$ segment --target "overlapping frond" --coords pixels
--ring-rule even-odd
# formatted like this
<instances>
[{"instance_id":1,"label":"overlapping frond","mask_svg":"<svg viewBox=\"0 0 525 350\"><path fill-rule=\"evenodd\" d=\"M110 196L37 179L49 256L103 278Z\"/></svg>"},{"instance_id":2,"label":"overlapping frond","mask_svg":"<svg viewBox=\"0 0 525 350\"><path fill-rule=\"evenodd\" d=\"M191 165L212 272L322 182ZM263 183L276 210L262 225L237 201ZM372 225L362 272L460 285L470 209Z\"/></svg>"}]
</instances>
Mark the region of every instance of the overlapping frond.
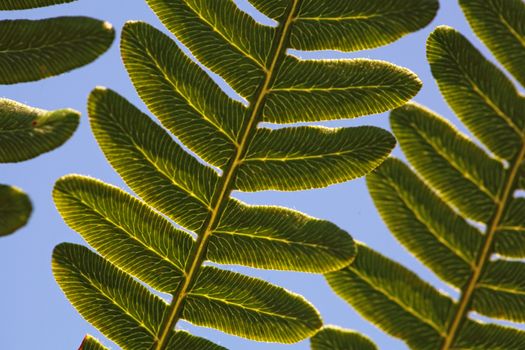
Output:
<instances>
[{"instance_id":1,"label":"overlapping frond","mask_svg":"<svg viewBox=\"0 0 525 350\"><path fill-rule=\"evenodd\" d=\"M341 269L352 261L356 250L352 238L337 226L287 208L249 205L230 197L231 191L300 190L325 187L366 175L386 159L396 142L388 132L372 127L330 129L310 126L275 129L259 127L260 122L291 123L352 118L387 111L402 105L416 94L422 84L412 72L385 62L368 60L300 61L286 53L302 35L296 30L301 12L313 5L309 1L287 0L264 8L276 14L277 27L260 24L229 0L147 0L158 17L200 63L224 79L247 103L240 103L227 96L200 65L189 59L167 35L143 22L129 22L124 26L120 48L125 66L138 93L163 126L157 124L117 93L102 87L93 91L87 105L93 132L108 161L140 200L97 180L71 175L56 182L54 199L67 224L80 233L100 255L78 246L57 246L53 265L56 279L74 305L85 318L124 349L193 349L174 329L179 319L257 341L293 343L314 335L323 325L317 312L304 298L263 281L206 265L206 261L259 268L324 273ZM427 24L437 8L437 1L412 2L424 19L405 28L389 29L390 19L382 20L379 7L368 10L377 13L374 43L386 43ZM173 295L170 304L147 291L135 278L154 289ZM347 10L342 2L324 3L324 9ZM335 43L325 42L325 49L340 49ZM355 31L349 23L340 24L348 31ZM325 33L314 31L318 41ZM137 327L137 337L133 337L132 327ZM188 148L180 146L172 135ZM116 295L120 287L127 291ZM122 321L112 322L121 315Z\"/></svg>"},{"instance_id":2,"label":"overlapping frond","mask_svg":"<svg viewBox=\"0 0 525 350\"><path fill-rule=\"evenodd\" d=\"M525 264L521 260L525 249L524 234L525 200L515 195L522 182L522 169L525 158L525 99L503 72L490 62L460 33L449 27L437 27L428 40L427 53L432 72L445 99L459 118L485 148L472 141L440 116L421 106L412 103L393 111L391 115L392 128L412 169L400 160L390 158L366 178L370 193L384 221L394 236L414 255L446 283L459 291L459 300L454 300L435 289L409 270L363 245L359 245L357 259L349 268L327 274L327 279L334 290L364 316L386 332L405 341L413 349L429 350L474 349L494 349L519 350L525 343L525 331L479 322L468 316L473 312L496 319L524 323L525 319L524 297L525 293ZM475 30L499 59L517 78L525 72L525 64L517 68L515 59L525 56L525 46L519 50L510 44L510 34L518 35L513 26L525 21L525 2L484 1L466 0L460 2Z\"/></svg>"},{"instance_id":3,"label":"overlapping frond","mask_svg":"<svg viewBox=\"0 0 525 350\"><path fill-rule=\"evenodd\" d=\"M35 20L0 20L0 31L2 35L0 42L0 84L12 84L38 80L63 73L90 63L107 50L114 39L114 31L109 23L85 17L60 17L51 19ZM62 145L70 138L78 126L80 116L78 112L68 109L49 111L33 108L5 98L0 98L0 163L21 162L38 156ZM20 190L2 185L0 193L0 201L3 212L0 221L0 235L6 235L23 226L28 221L31 210L30 200ZM0 10L19 10L40 7L69 2L73 0L5 0L0 3Z\"/></svg>"}]
</instances>

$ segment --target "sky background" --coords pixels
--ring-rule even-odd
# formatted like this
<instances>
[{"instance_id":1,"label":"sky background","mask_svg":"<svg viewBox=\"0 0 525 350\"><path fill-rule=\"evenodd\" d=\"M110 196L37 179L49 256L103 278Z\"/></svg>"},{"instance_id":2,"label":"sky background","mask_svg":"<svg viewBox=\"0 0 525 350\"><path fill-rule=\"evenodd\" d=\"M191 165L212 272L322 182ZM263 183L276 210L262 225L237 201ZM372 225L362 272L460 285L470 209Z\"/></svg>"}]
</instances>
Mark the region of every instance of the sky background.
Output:
<instances>
[{"instance_id":1,"label":"sky background","mask_svg":"<svg viewBox=\"0 0 525 350\"><path fill-rule=\"evenodd\" d=\"M69 107L79 110L83 115L79 129L70 141L57 150L25 163L0 165L0 182L15 185L23 189L31 196L35 209L29 224L14 235L0 239L0 350L50 349L76 350L85 334L90 333L98 337L107 345L116 348L82 318L65 298L52 276L50 263L53 247L63 241L82 243L81 238L64 224L52 202L51 193L54 182L61 176L72 173L88 175L127 189L122 181L105 160L93 137L86 116L86 100L89 93L96 85L110 87L123 95L144 111L148 111L132 87L120 58L117 39L108 53L89 66L57 77L38 82L0 87L0 96L10 98L39 108L54 109ZM275 192L262 192L253 194L235 193L236 197L252 204L272 204L290 207L316 217L329 220L346 230L356 239L411 268L422 277L440 289L454 296L455 292L446 286L395 241L377 214L366 188L364 178L319 190L287 193ZM456 0L443 0L437 17L427 28L406 37L389 46L373 50L347 54L338 52L308 53L299 55L306 58L346 58L361 57L387 60L410 69L419 75L425 85L415 100L449 119L462 130L464 129L440 96L425 58L425 42L429 34L436 26L444 24L452 26L461 31L488 57L493 58L474 36L463 15ZM262 278L303 295L319 309L325 323L356 330L372 338L382 349L403 350L408 349L402 342L388 336L363 319L331 291L322 276L287 272L264 271L235 267L230 269ZM31 11L0 12L0 18L40 18L64 15L85 15L107 20L115 26L119 37L122 26L128 20L142 20L165 30L143 0L81 0L76 3ZM302 350L309 349L309 341L291 345L257 343L181 322L178 326L233 350L249 349ZM322 123L328 126L374 125L390 129L387 113L348 121ZM247 0L235 0L241 8L246 9L260 20L264 20L249 7ZM399 147L393 154L400 156Z\"/></svg>"}]
</instances>

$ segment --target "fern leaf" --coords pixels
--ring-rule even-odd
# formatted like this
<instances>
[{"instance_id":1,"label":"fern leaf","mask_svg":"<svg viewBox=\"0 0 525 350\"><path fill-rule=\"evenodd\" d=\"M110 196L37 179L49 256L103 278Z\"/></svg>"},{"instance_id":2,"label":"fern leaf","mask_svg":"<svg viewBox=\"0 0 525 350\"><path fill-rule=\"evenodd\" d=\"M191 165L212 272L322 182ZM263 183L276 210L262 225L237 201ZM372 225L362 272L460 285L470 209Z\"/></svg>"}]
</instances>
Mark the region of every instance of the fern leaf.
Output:
<instances>
[{"instance_id":1,"label":"fern leaf","mask_svg":"<svg viewBox=\"0 0 525 350\"><path fill-rule=\"evenodd\" d=\"M238 137L246 112L241 103L230 99L202 69L185 55L169 37L146 23L138 22L128 22L124 27L122 34L121 49L124 62L136 89L151 111L158 117L162 124L186 145L190 149L207 162L220 168L225 166L234 153Z\"/></svg>"},{"instance_id":2,"label":"fern leaf","mask_svg":"<svg viewBox=\"0 0 525 350\"><path fill-rule=\"evenodd\" d=\"M79 350L110 350L104 346L95 338L89 335L86 335L79 348Z\"/></svg>"},{"instance_id":3,"label":"fern leaf","mask_svg":"<svg viewBox=\"0 0 525 350\"><path fill-rule=\"evenodd\" d=\"M391 117L392 129L397 136L403 139L402 148L405 155L410 162L440 194L445 199L449 201L465 215L475 220L486 221L496 205L495 201L500 192L505 173L502 164L485 153L482 149L460 133L452 125L442 118L429 110L415 104L412 104L403 109L392 112Z\"/></svg>"},{"instance_id":4,"label":"fern leaf","mask_svg":"<svg viewBox=\"0 0 525 350\"><path fill-rule=\"evenodd\" d=\"M405 341L412 349L430 349L426 344L439 344L447 328L447 317L453 305L452 300L440 293L413 273L400 265L363 245L358 245L358 253L354 262L351 266L343 270L327 274L326 279L334 291L345 300L349 302L356 310L386 332Z\"/></svg>"},{"instance_id":5,"label":"fern leaf","mask_svg":"<svg viewBox=\"0 0 525 350\"><path fill-rule=\"evenodd\" d=\"M367 183L372 197L376 203L382 203L377 206L382 218L386 222L392 233L403 245L407 246L414 255L428 266L444 280L459 288L464 284L470 275L472 266L475 264L476 256L482 241L482 235L478 230L468 224L434 193L404 164L398 160L391 158L385 162L381 172L377 172L367 177ZM456 232L463 232L459 236Z\"/></svg>"},{"instance_id":6,"label":"fern leaf","mask_svg":"<svg viewBox=\"0 0 525 350\"><path fill-rule=\"evenodd\" d=\"M525 55L523 51L525 44L525 8L522 1L518 0L460 0L461 6L472 28L476 34L485 44L508 71L525 87Z\"/></svg>"},{"instance_id":7,"label":"fern leaf","mask_svg":"<svg viewBox=\"0 0 525 350\"><path fill-rule=\"evenodd\" d=\"M462 35L454 29L447 27L438 27L429 38L427 46L427 56L434 76L445 99L457 115L476 137L480 139L495 155L504 159L512 158L518 153L521 143L521 135L525 122L520 113L525 107L525 98L520 96L510 80L496 66L491 63Z\"/></svg>"},{"instance_id":8,"label":"fern leaf","mask_svg":"<svg viewBox=\"0 0 525 350\"><path fill-rule=\"evenodd\" d=\"M32 212L32 205L28 196L18 188L11 186L0 184L0 237L8 235L26 225Z\"/></svg>"},{"instance_id":9,"label":"fern leaf","mask_svg":"<svg viewBox=\"0 0 525 350\"><path fill-rule=\"evenodd\" d=\"M51 19L35 20L10 20L0 21L0 30L3 34L3 39L0 45L0 84L11 84L38 80L60 74L85 65L91 62L107 50L113 41L115 35L114 30L109 23L85 17L60 17Z\"/></svg>"},{"instance_id":10,"label":"fern leaf","mask_svg":"<svg viewBox=\"0 0 525 350\"><path fill-rule=\"evenodd\" d=\"M0 11L7 10L18 10L29 9L48 6L72 2L77 0L3 0L0 6Z\"/></svg>"},{"instance_id":11,"label":"fern leaf","mask_svg":"<svg viewBox=\"0 0 525 350\"><path fill-rule=\"evenodd\" d=\"M433 0L392 0L371 2L363 0L349 2L344 0L331 1L317 0L304 1L296 19L291 35L290 43L292 48L300 50L328 50L355 51L373 48L387 44L397 40L407 34L418 30L428 25L435 15L439 6L438 2ZM276 0L272 1L256 0L252 2L257 9L274 19L283 13L287 1ZM389 30L385 31L386 26Z\"/></svg>"},{"instance_id":12,"label":"fern leaf","mask_svg":"<svg viewBox=\"0 0 525 350\"><path fill-rule=\"evenodd\" d=\"M496 319L525 323L524 292L525 264L520 260L524 255L524 230L525 200L515 194L523 183L523 164L525 160L525 125L522 113L525 109L525 99L501 70L491 63L460 33L450 27L438 27L428 38L427 53L432 72L444 97L460 119L486 148L482 149L438 115L416 104L408 104L391 113L392 128L412 169L397 159L388 159L366 179L371 195L383 219L396 238L413 254L446 283L459 291L459 300L453 300L426 283L409 270L366 247L358 246L358 258L349 268L327 274L327 278L333 289L368 319L390 334L403 340L414 350L491 349L519 350L525 343L525 332L517 329L478 322L468 316L473 312ZM512 18L518 18L525 10L525 3L515 2L460 0L469 20L489 47L509 69L516 69L514 58L525 55L525 48L521 47L518 55L515 47L509 43L509 31L514 35ZM488 19L489 10L499 14ZM498 44L509 45L509 50L505 50Z\"/></svg>"},{"instance_id":13,"label":"fern leaf","mask_svg":"<svg viewBox=\"0 0 525 350\"><path fill-rule=\"evenodd\" d=\"M243 265L258 268L321 273L327 270L334 270L346 266L355 254L354 241L348 239L348 234L330 222L309 217L299 212L285 208L273 206L250 206L231 198L226 208L224 216L210 238L207 257L216 263ZM233 251L230 247L237 247Z\"/></svg>"},{"instance_id":14,"label":"fern leaf","mask_svg":"<svg viewBox=\"0 0 525 350\"><path fill-rule=\"evenodd\" d=\"M136 193L152 206L185 228L192 230L198 229L209 212L211 198L219 178L214 170L201 164L173 140L168 133L118 94L108 89L99 88L90 95L88 106L89 115L94 134L107 159L131 188Z\"/></svg>"},{"instance_id":15,"label":"fern leaf","mask_svg":"<svg viewBox=\"0 0 525 350\"><path fill-rule=\"evenodd\" d=\"M322 187L354 179L365 175L382 163L390 153L395 145L395 139L387 132L382 129L371 127L364 127L333 129L318 127L299 127L274 130L263 128L258 129L243 161L240 167L235 187L242 191L281 190L292 191Z\"/></svg>"},{"instance_id":16,"label":"fern leaf","mask_svg":"<svg viewBox=\"0 0 525 350\"><path fill-rule=\"evenodd\" d=\"M6 99L0 99L0 163L21 162L38 156L43 153L51 151L65 143L72 135L78 127L80 116L78 112L69 109L53 111L47 111L30 107L14 101Z\"/></svg>"},{"instance_id":17,"label":"fern leaf","mask_svg":"<svg viewBox=\"0 0 525 350\"><path fill-rule=\"evenodd\" d=\"M378 348L367 338L357 333L330 326L327 326L320 330L315 336L311 338L311 349L314 350L377 350Z\"/></svg>"},{"instance_id":18,"label":"fern leaf","mask_svg":"<svg viewBox=\"0 0 525 350\"><path fill-rule=\"evenodd\" d=\"M231 334L254 340L284 343L295 343L308 337L323 325L316 310L300 296L294 295L283 289L272 285L264 281L212 267L203 267L195 284L187 298L182 318L197 325L218 329Z\"/></svg>"},{"instance_id":19,"label":"fern leaf","mask_svg":"<svg viewBox=\"0 0 525 350\"><path fill-rule=\"evenodd\" d=\"M324 273L343 268L354 259L355 246L351 237L337 226L284 207L248 205L231 197L232 191L299 190L324 187L366 175L386 159L396 142L389 133L373 127L331 129L310 126L290 127L277 130L258 126L261 122L290 123L353 118L402 106L417 93L422 84L412 72L384 62L368 60L300 61L287 53L300 34L295 28L302 10L312 4L297 0L269 1L267 10L278 15L276 27L260 24L229 0L147 0L158 17L199 62L192 62L169 37L146 23L129 21L124 27L120 47L125 66L140 97L161 122L160 126L114 91L98 87L89 97L88 110L93 133L107 159L139 199L94 179L72 175L58 181L53 196L66 223L81 234L100 256L86 249L54 260L56 279L79 312L107 336L126 349L140 346L154 350L189 348L182 339L178 345L171 339L181 339L176 329L179 319L253 340L286 343L298 342L315 334L323 324L317 311L303 298L266 282L209 266L207 262L259 268ZM371 41L384 44L422 26L435 14L436 1L428 0L419 5L423 19L410 27L388 30L389 19ZM236 102L223 92L202 66L221 76L246 101ZM157 291L171 293L170 304L151 293L148 297L136 279ZM346 10L344 3L323 4L324 9ZM99 299L112 313L106 316L101 307L88 308ZM119 288L110 278L127 290L119 296L103 292L108 288L115 294ZM122 316L128 323L122 326L108 318ZM141 296L140 303L127 302L123 299ZM337 49L337 45L326 40L326 49ZM376 7L377 20L378 27L382 13ZM357 30L347 23L340 23L348 30ZM137 327L137 338L131 338L133 327ZM173 228L171 221L183 229Z\"/></svg>"},{"instance_id":20,"label":"fern leaf","mask_svg":"<svg viewBox=\"0 0 525 350\"><path fill-rule=\"evenodd\" d=\"M283 62L274 84L270 87L263 115L264 121L275 123L285 123L308 122L349 118L388 111L408 100L418 92L421 86L421 82L414 74L407 70L382 61L377 61L364 59L346 60L313 60L307 61L289 57Z\"/></svg>"},{"instance_id":21,"label":"fern leaf","mask_svg":"<svg viewBox=\"0 0 525 350\"><path fill-rule=\"evenodd\" d=\"M186 258L194 243L192 237L187 233L176 229L163 217L138 200L121 190L90 178L72 175L62 178L56 183L53 194L54 200L58 209L66 223L82 235L87 242L114 264L130 272L159 291L169 293L174 291L183 277Z\"/></svg>"}]
</instances>

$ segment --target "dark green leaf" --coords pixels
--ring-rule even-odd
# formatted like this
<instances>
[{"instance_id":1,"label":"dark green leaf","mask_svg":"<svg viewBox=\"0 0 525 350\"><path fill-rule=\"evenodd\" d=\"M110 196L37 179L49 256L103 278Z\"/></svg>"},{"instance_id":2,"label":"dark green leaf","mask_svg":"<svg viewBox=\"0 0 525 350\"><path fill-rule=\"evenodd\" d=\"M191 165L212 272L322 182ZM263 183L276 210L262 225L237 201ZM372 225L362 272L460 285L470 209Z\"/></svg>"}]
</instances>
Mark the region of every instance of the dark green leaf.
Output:
<instances>
[{"instance_id":1,"label":"dark green leaf","mask_svg":"<svg viewBox=\"0 0 525 350\"><path fill-rule=\"evenodd\" d=\"M0 184L0 237L10 234L27 224L32 211L32 205L28 196L18 188Z\"/></svg>"},{"instance_id":2,"label":"dark green leaf","mask_svg":"<svg viewBox=\"0 0 525 350\"><path fill-rule=\"evenodd\" d=\"M275 123L289 123L344 119L384 112L400 106L404 104L418 93L421 87L421 82L415 74L408 70L383 61L377 61L365 59L341 60L302 60L291 57L287 57L284 61L275 81L269 92L264 111L264 121Z\"/></svg>"},{"instance_id":3,"label":"dark green leaf","mask_svg":"<svg viewBox=\"0 0 525 350\"><path fill-rule=\"evenodd\" d=\"M0 163L7 163L24 161L38 156L43 153L51 151L65 143L72 135L78 127L80 115L78 112L69 109L53 111L46 111L30 107L14 101L5 99L0 99Z\"/></svg>"},{"instance_id":4,"label":"dark green leaf","mask_svg":"<svg viewBox=\"0 0 525 350\"><path fill-rule=\"evenodd\" d=\"M305 50L330 50L353 51L368 49L388 44L399 39L407 34L418 30L428 25L436 14L439 7L438 0L384 0L380 1L358 0L303 0L301 9L296 19L291 39L291 45L294 49Z\"/></svg>"},{"instance_id":5,"label":"dark green leaf","mask_svg":"<svg viewBox=\"0 0 525 350\"><path fill-rule=\"evenodd\" d=\"M86 17L59 17L50 19L36 20L10 20L0 21L0 30L2 37L0 44L0 84L11 84L38 80L60 74L85 65L93 61L108 49L113 41L115 33L110 23Z\"/></svg>"},{"instance_id":6,"label":"dark green leaf","mask_svg":"<svg viewBox=\"0 0 525 350\"><path fill-rule=\"evenodd\" d=\"M267 269L286 270L319 273L333 271L350 264L355 254L354 240L347 233L331 223L309 217L303 214L286 208L271 206L249 206L232 199L225 211L225 215L218 226L213 232L208 249L208 258L213 261L224 264L235 264Z\"/></svg>"},{"instance_id":7,"label":"dark green leaf","mask_svg":"<svg viewBox=\"0 0 525 350\"><path fill-rule=\"evenodd\" d=\"M521 0L459 0L460 4L469 22L477 36L484 42L506 69L508 69L521 84L525 87L525 3Z\"/></svg>"},{"instance_id":8,"label":"dark green leaf","mask_svg":"<svg viewBox=\"0 0 525 350\"><path fill-rule=\"evenodd\" d=\"M320 330L311 340L311 349L314 350L378 350L378 348L367 338L358 333L329 326Z\"/></svg>"},{"instance_id":9,"label":"dark green leaf","mask_svg":"<svg viewBox=\"0 0 525 350\"><path fill-rule=\"evenodd\" d=\"M5 10L18 10L29 9L48 6L59 4L68 3L72 2L77 0L3 0L0 4L0 11Z\"/></svg>"},{"instance_id":10,"label":"dark green leaf","mask_svg":"<svg viewBox=\"0 0 525 350\"><path fill-rule=\"evenodd\" d=\"M193 247L193 241L190 235L177 229L163 217L159 215L142 202L117 188L93 179L74 175L61 178L56 183L53 194L55 203L60 213L68 225L82 235L83 238L103 256L116 266L147 283L157 290L164 292L173 292L183 277L184 268L188 253Z\"/></svg>"},{"instance_id":11,"label":"dark green leaf","mask_svg":"<svg viewBox=\"0 0 525 350\"><path fill-rule=\"evenodd\" d=\"M235 188L244 191L278 190L293 191L324 187L354 179L365 175L382 163L391 152L395 144L395 140L389 132L373 127L364 127L331 129L322 127L295 127L275 130L263 128L258 129L243 161L240 166Z\"/></svg>"},{"instance_id":12,"label":"dark green leaf","mask_svg":"<svg viewBox=\"0 0 525 350\"><path fill-rule=\"evenodd\" d=\"M304 298L263 281L232 272L222 270L212 267L203 267L200 273L195 285L187 297L183 317L192 323L203 326L215 328L231 334L259 341L286 343L293 343L312 336L321 327L322 322L318 313Z\"/></svg>"}]
</instances>

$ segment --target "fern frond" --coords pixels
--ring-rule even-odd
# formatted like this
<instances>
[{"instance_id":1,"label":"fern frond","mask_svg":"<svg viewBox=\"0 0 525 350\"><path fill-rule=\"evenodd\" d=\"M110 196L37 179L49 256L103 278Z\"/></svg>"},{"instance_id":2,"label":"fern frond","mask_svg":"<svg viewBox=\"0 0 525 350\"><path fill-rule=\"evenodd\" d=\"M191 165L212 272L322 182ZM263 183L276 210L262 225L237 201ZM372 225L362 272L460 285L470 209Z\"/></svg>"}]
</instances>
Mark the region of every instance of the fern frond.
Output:
<instances>
[{"instance_id":1,"label":"fern frond","mask_svg":"<svg viewBox=\"0 0 525 350\"><path fill-rule=\"evenodd\" d=\"M60 17L51 19L35 20L0 20L0 30L2 37L0 44L0 84L11 84L38 80L63 73L90 63L107 50L114 39L115 32L109 23L85 17ZM8 163L25 161L55 149L65 143L73 134L78 127L80 114L70 109L47 111L30 107L12 100L0 98L0 163ZM2 215L0 222L0 236L9 234L26 224L31 213L31 204L29 198L18 189L0 185L0 208ZM72 1L64 0L5 0L0 3L0 10L19 10L47 6Z\"/></svg>"},{"instance_id":2,"label":"fern frond","mask_svg":"<svg viewBox=\"0 0 525 350\"><path fill-rule=\"evenodd\" d=\"M99 87L90 94L88 109L93 132L108 161L140 200L100 181L80 176L66 176L57 182L54 193L56 205L68 225L80 233L100 255L78 246L59 246L55 252L54 269L57 281L80 314L124 349L192 349L196 340L188 338L188 345L175 328L179 319L257 341L294 343L314 335L323 325L317 310L301 297L266 282L206 265L206 261L259 268L324 273L341 269L354 259L355 246L351 237L335 225L286 208L248 205L229 196L233 190L250 191L277 190L292 191L325 187L366 175L385 160L396 142L388 132L371 127L333 129L309 126L275 129L259 127L260 122L289 123L344 119L386 111L403 105L418 92L421 83L412 72L385 62L368 60L302 61L286 53L297 41L315 37L327 50L340 48L328 38L321 43L322 27L309 34L297 29L302 11L312 10L310 1L288 0L273 3L278 25L274 27L260 24L229 0L148 0L150 6L166 26L203 66L222 77L247 103L241 103L229 98L199 65L188 58L168 36L144 22L128 22L124 27L120 46L124 64L140 97L161 122L160 126L114 91ZM437 1L421 1L418 7L423 18L405 28L384 29L404 15L384 15L378 7L368 9L377 27L370 47L385 44L425 25L437 9ZM172 294L170 304L145 290L135 278L157 291ZM343 2L323 3L323 9L342 12L348 9ZM349 32L360 35L350 22L337 24ZM178 144L172 135L184 144L192 154ZM127 290L117 295L119 287ZM172 338L180 339L175 347ZM174 228L170 220L182 228Z\"/></svg>"},{"instance_id":3,"label":"fern frond","mask_svg":"<svg viewBox=\"0 0 525 350\"><path fill-rule=\"evenodd\" d=\"M399 160L390 158L366 178L370 193L383 219L394 236L414 255L446 283L459 291L459 300L454 300L423 281L409 270L363 245L359 245L357 259L350 268L327 274L327 279L334 290L368 319L386 332L405 341L413 349L443 350L462 349L494 349L519 350L525 343L525 332L514 328L482 323L468 316L474 312L488 317L521 323L525 322L524 293L525 264L521 260L524 256L524 234L525 200L515 195L523 182L522 170L525 157L525 99L503 72L485 58L463 35L450 27L438 27L428 38L427 53L432 72L444 97L459 118L486 149L470 140L444 119L428 109L412 103L391 112L392 128L412 169ZM465 0L460 2L475 30L504 65L518 78L525 73L525 65L515 66L525 56L525 47L518 48L510 42L519 38L521 23L525 23L525 3L517 1L487 1Z\"/></svg>"}]
</instances>

